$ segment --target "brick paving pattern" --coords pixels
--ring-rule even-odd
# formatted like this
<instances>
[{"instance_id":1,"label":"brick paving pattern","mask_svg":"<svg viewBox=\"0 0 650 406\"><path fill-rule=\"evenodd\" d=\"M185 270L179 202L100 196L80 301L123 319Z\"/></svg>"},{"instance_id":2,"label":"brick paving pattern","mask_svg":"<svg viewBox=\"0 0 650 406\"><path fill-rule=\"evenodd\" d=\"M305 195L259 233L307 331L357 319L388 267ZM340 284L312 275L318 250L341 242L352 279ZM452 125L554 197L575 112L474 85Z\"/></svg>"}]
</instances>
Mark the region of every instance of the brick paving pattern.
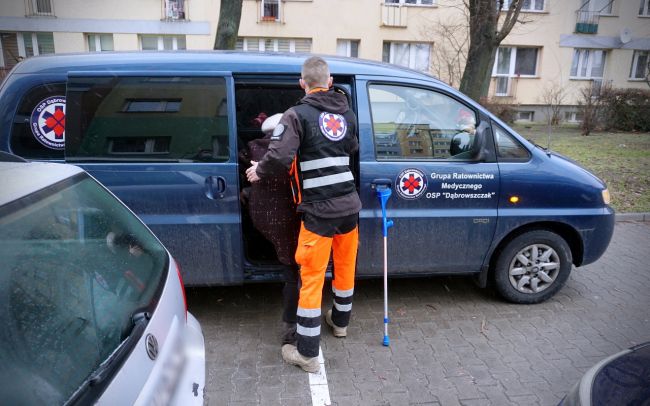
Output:
<instances>
[{"instance_id":1,"label":"brick paving pattern","mask_svg":"<svg viewBox=\"0 0 650 406\"><path fill-rule=\"evenodd\" d=\"M381 280L361 281L356 286L352 320L345 339L335 339L323 325L322 343L332 405L556 405L582 374L597 361L620 350L650 339L650 222L618 222L609 250L598 262L573 271L565 287L553 298L542 304L525 306L505 303L492 291L477 289L468 278L432 278L389 281L391 347L383 347L383 287ZM206 342L207 369L205 397L207 405L311 405L307 373L283 363L280 352L280 287L277 283L239 287L188 289L189 308L202 324ZM331 303L324 299L326 310Z\"/></svg>"}]
</instances>

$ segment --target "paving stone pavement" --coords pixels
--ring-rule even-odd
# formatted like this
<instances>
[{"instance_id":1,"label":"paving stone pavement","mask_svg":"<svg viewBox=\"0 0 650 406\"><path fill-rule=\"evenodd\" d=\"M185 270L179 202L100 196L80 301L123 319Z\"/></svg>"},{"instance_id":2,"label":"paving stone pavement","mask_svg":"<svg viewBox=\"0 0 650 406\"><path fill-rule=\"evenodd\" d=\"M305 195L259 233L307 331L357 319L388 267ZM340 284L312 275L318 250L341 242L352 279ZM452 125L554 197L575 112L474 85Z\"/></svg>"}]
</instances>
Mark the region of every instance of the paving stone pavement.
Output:
<instances>
[{"instance_id":1,"label":"paving stone pavement","mask_svg":"<svg viewBox=\"0 0 650 406\"><path fill-rule=\"evenodd\" d=\"M611 245L605 255L595 263L573 271L565 287L553 299L538 305L515 305L504 302L491 290L478 289L468 278L441 277L390 280L390 347L383 347L383 286L380 280L358 281L352 318L346 339L335 339L324 326L321 340L332 405L556 405L582 374L597 361L620 350L650 339L650 222L617 222ZM206 376L205 403L209 405L311 405L308 374L282 361L280 351L280 327L281 290L279 284L259 284L240 287L198 288L187 289L189 310L201 321L206 342ZM331 303L326 293L323 308L328 309Z\"/></svg>"}]
</instances>

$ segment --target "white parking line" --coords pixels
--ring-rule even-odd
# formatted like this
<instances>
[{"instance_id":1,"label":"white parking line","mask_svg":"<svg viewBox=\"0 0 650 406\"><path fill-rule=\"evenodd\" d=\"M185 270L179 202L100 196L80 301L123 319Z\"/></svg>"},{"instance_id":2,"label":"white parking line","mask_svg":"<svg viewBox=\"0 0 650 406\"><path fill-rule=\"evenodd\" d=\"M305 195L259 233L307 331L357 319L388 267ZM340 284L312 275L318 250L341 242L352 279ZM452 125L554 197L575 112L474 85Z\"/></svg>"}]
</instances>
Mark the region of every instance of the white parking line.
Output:
<instances>
[{"instance_id":1,"label":"white parking line","mask_svg":"<svg viewBox=\"0 0 650 406\"><path fill-rule=\"evenodd\" d=\"M327 406L331 405L330 397L327 379L324 364L324 359L322 350L319 346L319 352L318 359L320 367L318 373L309 373L309 382L313 406Z\"/></svg>"}]
</instances>

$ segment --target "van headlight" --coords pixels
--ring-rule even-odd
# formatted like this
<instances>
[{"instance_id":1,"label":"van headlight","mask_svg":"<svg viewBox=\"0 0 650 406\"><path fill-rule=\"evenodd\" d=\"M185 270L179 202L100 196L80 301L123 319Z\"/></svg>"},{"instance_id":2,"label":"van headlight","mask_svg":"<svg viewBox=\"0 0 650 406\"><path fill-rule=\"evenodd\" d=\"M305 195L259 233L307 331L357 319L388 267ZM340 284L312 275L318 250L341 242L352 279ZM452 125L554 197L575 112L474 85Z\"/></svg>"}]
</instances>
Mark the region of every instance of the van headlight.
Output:
<instances>
[{"instance_id":1,"label":"van headlight","mask_svg":"<svg viewBox=\"0 0 650 406\"><path fill-rule=\"evenodd\" d=\"M609 205L611 201L611 198L609 190L607 188L601 191L601 192L604 204Z\"/></svg>"}]
</instances>

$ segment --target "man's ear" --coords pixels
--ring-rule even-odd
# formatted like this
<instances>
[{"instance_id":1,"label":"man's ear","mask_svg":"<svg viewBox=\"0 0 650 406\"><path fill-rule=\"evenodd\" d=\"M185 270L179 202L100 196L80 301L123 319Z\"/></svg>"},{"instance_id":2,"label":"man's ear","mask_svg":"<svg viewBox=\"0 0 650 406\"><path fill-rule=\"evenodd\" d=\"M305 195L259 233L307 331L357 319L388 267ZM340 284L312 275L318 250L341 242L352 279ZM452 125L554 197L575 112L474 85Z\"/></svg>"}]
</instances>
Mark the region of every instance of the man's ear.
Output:
<instances>
[{"instance_id":1,"label":"man's ear","mask_svg":"<svg viewBox=\"0 0 650 406\"><path fill-rule=\"evenodd\" d=\"M307 85L305 81L301 78L299 80L300 87L303 89L306 89L307 87Z\"/></svg>"},{"instance_id":2,"label":"man's ear","mask_svg":"<svg viewBox=\"0 0 650 406\"><path fill-rule=\"evenodd\" d=\"M331 88L333 85L333 78L331 75L328 80L328 88Z\"/></svg>"}]
</instances>

